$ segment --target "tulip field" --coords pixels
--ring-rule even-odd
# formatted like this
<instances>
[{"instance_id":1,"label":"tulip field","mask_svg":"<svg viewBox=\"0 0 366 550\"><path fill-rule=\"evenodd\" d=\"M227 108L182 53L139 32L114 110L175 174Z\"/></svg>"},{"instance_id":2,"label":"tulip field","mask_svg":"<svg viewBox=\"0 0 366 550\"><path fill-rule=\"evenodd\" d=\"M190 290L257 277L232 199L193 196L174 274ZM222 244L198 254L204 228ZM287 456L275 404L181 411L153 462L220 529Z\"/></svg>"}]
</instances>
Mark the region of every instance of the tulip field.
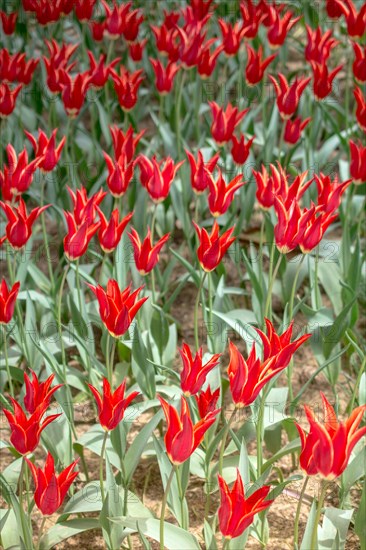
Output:
<instances>
[{"instance_id":1,"label":"tulip field","mask_svg":"<svg viewBox=\"0 0 366 550\"><path fill-rule=\"evenodd\" d=\"M7 550L125 549L190 550L366 550L366 248L365 215L366 177L366 3L361 0L102 0L4 0L0 1L0 253L0 548Z\"/></svg>"}]
</instances>

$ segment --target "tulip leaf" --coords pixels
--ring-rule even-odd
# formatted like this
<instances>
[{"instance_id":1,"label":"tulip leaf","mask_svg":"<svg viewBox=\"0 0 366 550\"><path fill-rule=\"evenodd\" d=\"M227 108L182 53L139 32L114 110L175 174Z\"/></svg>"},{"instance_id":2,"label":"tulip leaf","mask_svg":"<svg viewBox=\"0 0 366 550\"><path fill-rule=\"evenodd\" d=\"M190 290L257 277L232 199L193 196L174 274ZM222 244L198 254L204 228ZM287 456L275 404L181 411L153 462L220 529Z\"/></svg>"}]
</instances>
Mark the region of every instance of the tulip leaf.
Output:
<instances>
[{"instance_id":1,"label":"tulip leaf","mask_svg":"<svg viewBox=\"0 0 366 550\"><path fill-rule=\"evenodd\" d=\"M119 524L114 523L109 520L124 514L124 507L123 500L116 483L108 456L107 451L105 457L106 471L106 478L105 485L106 497L103 504L100 516L100 523L102 527L103 537L109 550L113 550L116 548L120 548L124 535L124 528Z\"/></svg>"},{"instance_id":2,"label":"tulip leaf","mask_svg":"<svg viewBox=\"0 0 366 550\"><path fill-rule=\"evenodd\" d=\"M361 449L354 457L345 470L342 475L342 491L343 497L348 494L355 482L359 479L365 474L366 454L366 449L361 440ZM356 450L358 446L356 446L353 452L357 452Z\"/></svg>"},{"instance_id":3,"label":"tulip leaf","mask_svg":"<svg viewBox=\"0 0 366 550\"><path fill-rule=\"evenodd\" d=\"M42 537L40 543L39 550L50 550L57 544L71 537L78 535L78 534L88 530L101 528L98 518L78 518L76 519L72 519L64 522L58 523L46 532Z\"/></svg>"},{"instance_id":4,"label":"tulip leaf","mask_svg":"<svg viewBox=\"0 0 366 550\"><path fill-rule=\"evenodd\" d=\"M211 526L206 519L205 521L204 519L204 534L205 546L207 550L217 550L218 548L216 542L215 534L212 527Z\"/></svg>"},{"instance_id":5,"label":"tulip leaf","mask_svg":"<svg viewBox=\"0 0 366 550\"><path fill-rule=\"evenodd\" d=\"M354 529L360 540L360 550L366 550L366 523L365 519L366 515L366 477L363 483L363 488L362 492L361 501L359 507L355 516L355 520Z\"/></svg>"},{"instance_id":6,"label":"tulip leaf","mask_svg":"<svg viewBox=\"0 0 366 550\"><path fill-rule=\"evenodd\" d=\"M354 510L344 510L331 507L325 508L325 511L322 526L318 526L318 550L344 550L345 546L346 538L349 526Z\"/></svg>"},{"instance_id":7,"label":"tulip leaf","mask_svg":"<svg viewBox=\"0 0 366 550\"><path fill-rule=\"evenodd\" d=\"M11 508L6 510L4 509L0 509L0 535L2 547L5 550L13 550L19 547L20 543L19 534L19 529L17 519L13 509Z\"/></svg>"},{"instance_id":8,"label":"tulip leaf","mask_svg":"<svg viewBox=\"0 0 366 550\"><path fill-rule=\"evenodd\" d=\"M200 284L200 272L195 269L190 262L180 255L175 249L171 248L169 249L172 253L187 270L189 273L193 281L197 287L198 288Z\"/></svg>"},{"instance_id":9,"label":"tulip leaf","mask_svg":"<svg viewBox=\"0 0 366 550\"><path fill-rule=\"evenodd\" d=\"M317 504L314 498L308 516L308 517L302 541L301 540L300 550L308 550L312 547L311 540L315 522L316 516L316 512Z\"/></svg>"}]
</instances>

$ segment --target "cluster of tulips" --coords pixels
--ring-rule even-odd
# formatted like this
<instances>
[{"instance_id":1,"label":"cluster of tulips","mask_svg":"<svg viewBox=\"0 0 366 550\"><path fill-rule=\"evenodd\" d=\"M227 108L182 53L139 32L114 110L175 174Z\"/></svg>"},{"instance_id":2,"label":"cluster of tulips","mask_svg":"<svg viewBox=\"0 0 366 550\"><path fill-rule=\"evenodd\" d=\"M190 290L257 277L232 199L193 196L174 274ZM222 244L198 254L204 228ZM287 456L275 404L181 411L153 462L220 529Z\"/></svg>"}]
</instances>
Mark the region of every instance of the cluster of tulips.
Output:
<instances>
[{"instance_id":1,"label":"cluster of tulips","mask_svg":"<svg viewBox=\"0 0 366 550\"><path fill-rule=\"evenodd\" d=\"M0 171L0 246L7 261L7 275L0 284L0 321L3 337L0 379L2 408L9 426L5 445L18 460L16 491L11 490L9 465L0 477L9 510L1 514L3 547L47 550L73 534L98 527L109 550L140 544L151 549L150 538L158 541L160 548L200 548L198 540L189 530L186 491L191 472L208 483L202 534L206 548L244 549L250 532L265 546L267 511L291 480L273 478L271 458L264 460L266 438L265 409L281 375L286 373L291 412L286 428L293 464L306 474L295 515L294 548L304 550L325 549L319 524L329 483L339 479L363 454L365 400L365 355L354 331L346 334L361 362L345 420L323 392L318 393L322 411L320 419L309 405L303 405L309 428L294 418L294 408L308 385L294 399L294 373L297 349L310 347L316 336L310 329L294 331L299 311L321 319L328 313L322 303L320 284L327 290L319 270L319 250L329 231L338 224L345 231L340 263L352 281L343 281L337 300L350 300L335 314L336 345L316 353L320 372L341 356L348 319L354 328L363 306L356 303L362 260L357 260L354 277L346 260L361 254L361 220L354 220L352 207L363 199L366 179L366 46L366 5L348 0L327 0L321 8L334 28L312 25L286 5L267 0L241 0L235 18L218 16L219 4L211 0L192 0L176 11L158 5L154 17L147 7L113 0L22 0L18 12L0 11L4 46L0 50L0 108L3 162ZM219 346L213 328L218 318L231 327L239 309L228 312L229 294L247 294L225 286L225 275L235 265L224 257L232 246L240 246L246 211L258 213L261 219L259 250L262 256L268 252L268 274L263 258L254 266L253 247L243 255L247 277L238 266L239 282L251 281L253 314L245 337L247 352L225 335ZM135 515L129 503L132 477L146 450L159 462L164 494L158 519L142 504ZM100 518L79 516L97 509L72 507L79 494L73 481L89 481L83 445L99 455ZM190 282L197 286L193 325L194 346L182 329L179 372L175 362L178 320L170 313L171 304ZM347 65L345 122L339 129L329 113L327 120L334 132L320 152L315 151L324 111ZM233 67L238 81L248 92L235 103L215 97L201 103L205 82L223 79L225 86ZM77 392L90 400L98 418L91 440L77 434L72 404ZM299 521L309 475L321 481L321 494L313 503L301 547L299 541ZM335 137L343 152L343 169L331 174L314 167L314 150L319 160ZM55 322L57 343L52 347L29 336L43 307ZM92 182L71 181L66 167L77 166L92 152L99 174ZM299 70L294 79L285 74L287 45L295 44L308 71ZM283 319L272 309L278 274L290 282ZM31 519L33 503L25 502L24 493L30 486L29 471L34 485L34 502L43 518L34 542ZM40 225L49 278L34 264L32 256ZM25 91L41 81L53 101L46 114L43 96L36 105ZM131 443L127 419L146 411L148 420ZM295 301L306 257L309 269L310 295ZM251 409L255 434L233 424L241 411ZM58 265L50 258L50 228L57 218ZM92 348L78 329L76 349L64 319L92 334ZM29 57L32 33L43 41L37 57ZM140 119L141 104L151 102L152 133L146 118ZM175 261L185 270L168 294ZM70 448L69 454L58 453L60 425ZM36 112L37 125L22 124L23 113ZM46 520L58 512L57 529L46 532ZM16 545L10 532L14 516L21 528ZM256 438L256 455L249 457L246 438ZM124 497L113 503L110 490L121 486ZM345 538L344 528L334 520L335 539ZM300 257L294 274L286 270L293 255ZM348 59L337 66L337 50L343 46ZM366 473L349 474L348 490ZM187 250L177 249L177 232L182 231ZM207 353L200 329L200 304L202 323L207 328ZM131 248L133 261L124 266L126 246ZM68 36L68 23L79 38L76 43ZM265 98L267 73L273 98ZM211 497L218 488L220 500L215 509ZM194 122L184 119L184 100ZM167 507L179 525L166 521ZM36 465L43 450L47 453L42 467ZM255 103L256 90L260 91L262 110ZM336 34L334 19L345 34ZM79 369L69 367L76 356ZM94 344L102 333L100 351ZM91 136L83 150L83 136Z\"/></svg>"}]
</instances>

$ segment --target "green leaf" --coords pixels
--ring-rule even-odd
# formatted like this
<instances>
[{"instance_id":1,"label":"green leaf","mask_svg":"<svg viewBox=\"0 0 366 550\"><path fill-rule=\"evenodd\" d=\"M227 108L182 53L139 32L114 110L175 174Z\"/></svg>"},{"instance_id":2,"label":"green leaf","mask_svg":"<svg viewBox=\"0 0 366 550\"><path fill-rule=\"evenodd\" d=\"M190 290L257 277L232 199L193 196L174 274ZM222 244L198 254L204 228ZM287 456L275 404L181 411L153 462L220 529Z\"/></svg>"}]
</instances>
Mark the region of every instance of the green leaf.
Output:
<instances>
[{"instance_id":1,"label":"green leaf","mask_svg":"<svg viewBox=\"0 0 366 550\"><path fill-rule=\"evenodd\" d=\"M2 546L4 550L14 550L20 546L19 528L16 516L13 509L0 509L0 534Z\"/></svg>"},{"instance_id":2,"label":"green leaf","mask_svg":"<svg viewBox=\"0 0 366 550\"><path fill-rule=\"evenodd\" d=\"M305 530L302 541L300 546L300 550L310 550L312 547L311 541L316 515L316 509L317 507L315 498L313 500L308 517Z\"/></svg>"},{"instance_id":3,"label":"green leaf","mask_svg":"<svg viewBox=\"0 0 366 550\"><path fill-rule=\"evenodd\" d=\"M355 520L354 529L360 540L360 550L366 550L366 523L365 519L366 515L366 477L364 480L361 500L358 511L355 516Z\"/></svg>"},{"instance_id":4,"label":"green leaf","mask_svg":"<svg viewBox=\"0 0 366 550\"><path fill-rule=\"evenodd\" d=\"M40 543L40 550L50 550L57 544L69 538L91 529L96 529L100 528L99 520L95 518L77 518L57 524L42 536Z\"/></svg>"},{"instance_id":5,"label":"green leaf","mask_svg":"<svg viewBox=\"0 0 366 550\"><path fill-rule=\"evenodd\" d=\"M325 508L325 512L322 526L318 526L318 550L344 550L346 538L352 515L354 510L343 510L332 507Z\"/></svg>"}]
</instances>

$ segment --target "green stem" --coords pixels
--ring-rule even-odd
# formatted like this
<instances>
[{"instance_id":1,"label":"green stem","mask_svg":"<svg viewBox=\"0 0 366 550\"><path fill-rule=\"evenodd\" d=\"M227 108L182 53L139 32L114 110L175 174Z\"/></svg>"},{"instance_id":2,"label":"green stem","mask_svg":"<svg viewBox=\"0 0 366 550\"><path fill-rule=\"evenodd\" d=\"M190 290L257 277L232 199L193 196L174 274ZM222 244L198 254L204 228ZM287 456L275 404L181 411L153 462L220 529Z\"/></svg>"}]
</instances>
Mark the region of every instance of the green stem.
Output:
<instances>
[{"instance_id":1,"label":"green stem","mask_svg":"<svg viewBox=\"0 0 366 550\"><path fill-rule=\"evenodd\" d=\"M311 539L311 548L315 550L317 547L317 536L318 526L322 512L324 501L328 484L329 483L325 480L322 481L322 486L321 493L319 498L317 510Z\"/></svg>"},{"instance_id":2,"label":"green stem","mask_svg":"<svg viewBox=\"0 0 366 550\"><path fill-rule=\"evenodd\" d=\"M227 436L229 432L230 426L232 422L237 411L237 407L236 409L235 407L227 423L226 424L222 439L219 456L219 466L218 468L220 476L222 476L223 465L224 451L225 449Z\"/></svg>"},{"instance_id":3,"label":"green stem","mask_svg":"<svg viewBox=\"0 0 366 550\"><path fill-rule=\"evenodd\" d=\"M43 240L45 248L48 268L49 276L51 284L51 292L54 288L54 278L51 258L50 253L49 243L47 233L45 218L45 212L42 212L41 217L41 223L43 236ZM46 179L44 174L41 170L42 177L41 175L41 188L40 203L40 207L44 207L44 199Z\"/></svg>"},{"instance_id":4,"label":"green stem","mask_svg":"<svg viewBox=\"0 0 366 550\"><path fill-rule=\"evenodd\" d=\"M28 520L24 508L24 501L23 497L24 487L24 477L25 473L26 463L24 456L22 457L21 468L19 478L19 506L20 512L21 526L23 534L23 538L26 548L32 549L33 547L32 540L29 540L29 533L30 535L28 524Z\"/></svg>"},{"instance_id":5,"label":"green stem","mask_svg":"<svg viewBox=\"0 0 366 550\"><path fill-rule=\"evenodd\" d=\"M181 71L181 76L179 85L177 89L177 98L175 108L175 121L176 129L177 151L177 158L180 159L181 157L181 115L180 117L181 109L182 92L183 90L186 72L185 70Z\"/></svg>"},{"instance_id":6,"label":"green stem","mask_svg":"<svg viewBox=\"0 0 366 550\"><path fill-rule=\"evenodd\" d=\"M302 264L306 256L303 254L300 259L299 264L296 270L292 287L290 296L289 305L289 310L288 308L289 313L288 317L290 322L292 321L293 315L294 301L297 285L298 278L300 273ZM293 387L291 383L294 363L292 358L287 369L287 378L289 390L289 395L290 405L291 409L294 396Z\"/></svg>"},{"instance_id":7,"label":"green stem","mask_svg":"<svg viewBox=\"0 0 366 550\"><path fill-rule=\"evenodd\" d=\"M266 391L264 387L262 394L259 408L258 413L258 417L256 427L257 454L257 475L259 478L262 472L263 458L262 444L263 436L264 409L266 396Z\"/></svg>"},{"instance_id":8,"label":"green stem","mask_svg":"<svg viewBox=\"0 0 366 550\"><path fill-rule=\"evenodd\" d=\"M319 310L321 306L321 298L318 285L318 276L319 256L319 244L316 248L315 264L314 275L314 289L315 301L316 309Z\"/></svg>"},{"instance_id":9,"label":"green stem","mask_svg":"<svg viewBox=\"0 0 366 550\"><path fill-rule=\"evenodd\" d=\"M41 539L45 525L45 524L47 520L47 516L44 516L42 519L42 521L39 529L38 536L37 546L37 550L40 550L41 544Z\"/></svg>"},{"instance_id":10,"label":"green stem","mask_svg":"<svg viewBox=\"0 0 366 550\"><path fill-rule=\"evenodd\" d=\"M274 254L275 246L276 246L274 241L271 249L270 264L268 278L269 278L268 285L268 291L265 306L264 314L264 318L268 318L268 314L270 319L272 320L271 303L273 286L282 260L282 255L280 254L278 259L274 271L273 268Z\"/></svg>"},{"instance_id":11,"label":"green stem","mask_svg":"<svg viewBox=\"0 0 366 550\"><path fill-rule=\"evenodd\" d=\"M197 293L196 302L195 300L194 319L194 330L195 340L196 352L199 348L199 333L198 318L199 302L201 293L207 273L208 272L204 272L203 276L201 276L201 279L199 287Z\"/></svg>"},{"instance_id":12,"label":"green stem","mask_svg":"<svg viewBox=\"0 0 366 550\"><path fill-rule=\"evenodd\" d=\"M184 503L184 496L182 488L181 480L179 472L179 468L178 465L174 465L176 476L180 501L181 507L181 513L182 523L181 527L186 530L189 528L186 524L184 512L183 501Z\"/></svg>"},{"instance_id":13,"label":"green stem","mask_svg":"<svg viewBox=\"0 0 366 550\"><path fill-rule=\"evenodd\" d=\"M111 340L112 336L108 331L107 337L106 346L106 357L107 377L108 381L111 387L112 387L113 379L113 362L115 350L116 342L114 338L111 346Z\"/></svg>"},{"instance_id":14,"label":"green stem","mask_svg":"<svg viewBox=\"0 0 366 550\"><path fill-rule=\"evenodd\" d=\"M168 479L163 498L161 511L160 522L160 550L164 550L164 520L167 503L169 493L171 485L175 473L175 469L172 465L172 468Z\"/></svg>"},{"instance_id":15,"label":"green stem","mask_svg":"<svg viewBox=\"0 0 366 550\"><path fill-rule=\"evenodd\" d=\"M208 350L212 353L215 353L215 340L213 336L213 314L212 309L213 311L212 298L212 272L208 272L208 288L209 316L209 320L208 324L209 328L208 336L209 336L208 340L210 344L210 348L212 348Z\"/></svg>"},{"instance_id":16,"label":"green stem","mask_svg":"<svg viewBox=\"0 0 366 550\"><path fill-rule=\"evenodd\" d=\"M302 503L306 488L309 480L309 476L306 476L305 480L303 484L296 510L294 529L294 549L297 550L298 546L299 525L299 521Z\"/></svg>"},{"instance_id":17,"label":"green stem","mask_svg":"<svg viewBox=\"0 0 366 550\"><path fill-rule=\"evenodd\" d=\"M79 267L79 259L77 259L76 264L76 273L75 271L76 279L76 283L78 299L78 304L80 315L83 315L82 305L81 294L80 280Z\"/></svg>"},{"instance_id":18,"label":"green stem","mask_svg":"<svg viewBox=\"0 0 366 550\"><path fill-rule=\"evenodd\" d=\"M10 393L12 397L15 397L14 390L14 388L10 371L9 363L8 359L7 338L6 327L4 324L2 327L3 340L4 352L5 360L5 364L8 380Z\"/></svg>"},{"instance_id":19,"label":"green stem","mask_svg":"<svg viewBox=\"0 0 366 550\"><path fill-rule=\"evenodd\" d=\"M62 314L62 302L63 290L65 285L67 274L69 269L69 265L68 263L64 271L60 286L58 299L57 316L57 322L59 335L60 343L62 358L62 364L64 381L66 384L66 355L65 348L63 340L62 331L62 324L61 320Z\"/></svg>"},{"instance_id":20,"label":"green stem","mask_svg":"<svg viewBox=\"0 0 366 550\"><path fill-rule=\"evenodd\" d=\"M99 474L100 486L102 503L102 507L105 499L104 480L104 474L103 470L104 462L104 458L108 437L109 433L107 430L104 434L101 452L99 470Z\"/></svg>"}]
</instances>

